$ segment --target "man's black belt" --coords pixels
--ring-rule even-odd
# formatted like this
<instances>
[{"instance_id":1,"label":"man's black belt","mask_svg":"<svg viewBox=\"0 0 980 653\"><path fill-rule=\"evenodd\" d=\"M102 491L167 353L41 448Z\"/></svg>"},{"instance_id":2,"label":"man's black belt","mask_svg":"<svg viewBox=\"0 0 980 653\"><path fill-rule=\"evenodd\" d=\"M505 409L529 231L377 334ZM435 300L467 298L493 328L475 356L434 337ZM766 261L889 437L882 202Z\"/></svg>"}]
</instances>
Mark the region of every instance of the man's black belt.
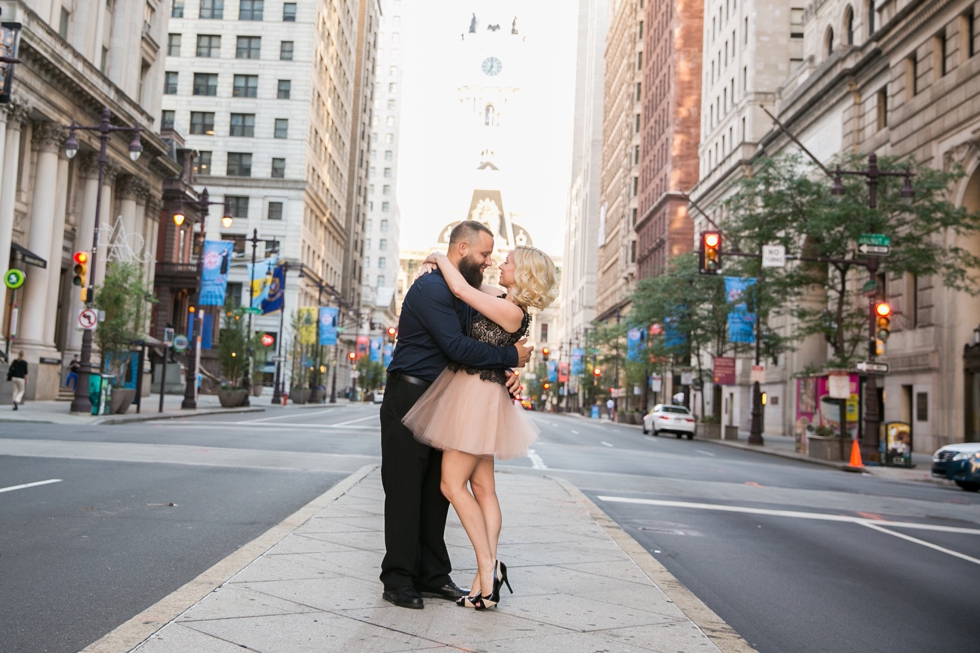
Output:
<instances>
[{"instance_id":1,"label":"man's black belt","mask_svg":"<svg viewBox=\"0 0 980 653\"><path fill-rule=\"evenodd\" d=\"M402 373L395 372L388 374L388 379L406 383L407 383L419 386L427 389L432 383L423 379Z\"/></svg>"}]
</instances>

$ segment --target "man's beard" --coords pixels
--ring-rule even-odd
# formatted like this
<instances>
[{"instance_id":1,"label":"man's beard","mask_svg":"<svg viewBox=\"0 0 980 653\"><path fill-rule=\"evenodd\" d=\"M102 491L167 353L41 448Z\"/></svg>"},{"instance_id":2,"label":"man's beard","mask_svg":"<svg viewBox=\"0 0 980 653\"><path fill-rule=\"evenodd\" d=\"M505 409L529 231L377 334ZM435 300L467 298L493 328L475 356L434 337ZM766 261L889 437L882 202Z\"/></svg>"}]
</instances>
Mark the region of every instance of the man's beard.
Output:
<instances>
[{"instance_id":1,"label":"man's beard","mask_svg":"<svg viewBox=\"0 0 980 653\"><path fill-rule=\"evenodd\" d=\"M458 266L459 271L468 284L477 289L481 288L483 281L483 271L482 264L468 255L460 260Z\"/></svg>"}]
</instances>

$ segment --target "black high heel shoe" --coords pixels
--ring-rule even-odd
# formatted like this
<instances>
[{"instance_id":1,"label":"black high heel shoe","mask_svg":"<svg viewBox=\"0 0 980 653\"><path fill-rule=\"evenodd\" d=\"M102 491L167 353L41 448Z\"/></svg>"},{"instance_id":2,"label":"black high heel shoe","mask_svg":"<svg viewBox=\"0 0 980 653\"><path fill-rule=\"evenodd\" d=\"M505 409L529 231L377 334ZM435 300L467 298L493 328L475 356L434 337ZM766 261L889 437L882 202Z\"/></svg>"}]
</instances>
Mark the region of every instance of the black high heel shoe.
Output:
<instances>
[{"instance_id":1,"label":"black high heel shoe","mask_svg":"<svg viewBox=\"0 0 980 653\"><path fill-rule=\"evenodd\" d=\"M513 591L509 582L506 565L498 560L494 572L494 589L498 594L501 587L505 584L512 595Z\"/></svg>"},{"instance_id":2,"label":"black high heel shoe","mask_svg":"<svg viewBox=\"0 0 980 653\"><path fill-rule=\"evenodd\" d=\"M490 595L477 597L474 602L474 609L480 611L496 607L500 599L499 592L499 588L493 591Z\"/></svg>"},{"instance_id":3,"label":"black high heel shoe","mask_svg":"<svg viewBox=\"0 0 980 653\"><path fill-rule=\"evenodd\" d=\"M480 595L472 596L467 595L457 599L455 604L459 607L470 608L475 608L475 601L481 598Z\"/></svg>"}]
</instances>

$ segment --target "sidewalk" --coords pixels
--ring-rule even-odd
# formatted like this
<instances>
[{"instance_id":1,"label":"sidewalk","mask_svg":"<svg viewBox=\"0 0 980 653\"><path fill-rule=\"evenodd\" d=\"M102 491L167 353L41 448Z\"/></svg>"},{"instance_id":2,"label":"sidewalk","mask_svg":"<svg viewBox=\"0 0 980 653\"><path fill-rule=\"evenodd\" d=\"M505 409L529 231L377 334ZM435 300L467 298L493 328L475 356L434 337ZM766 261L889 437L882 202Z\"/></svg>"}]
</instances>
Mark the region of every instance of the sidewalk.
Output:
<instances>
[{"instance_id":1,"label":"sidewalk","mask_svg":"<svg viewBox=\"0 0 980 653\"><path fill-rule=\"evenodd\" d=\"M755 651L572 485L557 478L497 473L504 520L499 556L507 564L515 594L505 593L497 610L484 613L463 609L445 600L425 599L425 610L400 609L382 600L378 575L383 554L383 495L378 468L369 465L305 509L197 579L85 649L82 653L120 653L131 650L141 653L229 653L242 650L265 653L337 652L454 651L590 652L661 651L748 653ZM451 510L446 537L455 567L454 580L465 587L475 574L475 563L465 533Z\"/></svg>"},{"instance_id":2,"label":"sidewalk","mask_svg":"<svg viewBox=\"0 0 980 653\"><path fill-rule=\"evenodd\" d=\"M228 409L222 408L216 395L200 395L197 402L198 408L194 410L181 410L183 395L165 395L164 413L159 412L159 394L142 398L141 412L137 414L135 405L131 406L126 414L118 415L82 416L70 414L71 401L29 401L19 406L17 412L9 405L0 405L0 423L24 422L78 425L117 424L151 420L190 417L203 415L254 412L263 412L269 404L269 399L261 397L252 398L252 406Z\"/></svg>"}]
</instances>

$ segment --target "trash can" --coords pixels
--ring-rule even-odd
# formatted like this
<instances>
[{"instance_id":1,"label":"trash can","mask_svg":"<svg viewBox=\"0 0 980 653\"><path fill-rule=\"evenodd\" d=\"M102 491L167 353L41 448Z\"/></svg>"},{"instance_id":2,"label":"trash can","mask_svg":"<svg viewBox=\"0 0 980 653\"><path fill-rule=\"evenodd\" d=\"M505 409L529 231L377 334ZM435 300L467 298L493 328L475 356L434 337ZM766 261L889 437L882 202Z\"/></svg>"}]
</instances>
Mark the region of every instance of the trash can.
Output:
<instances>
[{"instance_id":1,"label":"trash can","mask_svg":"<svg viewBox=\"0 0 980 653\"><path fill-rule=\"evenodd\" d=\"M92 406L91 415L106 415L111 413L111 381L115 375L93 374L89 374L89 385L90 401Z\"/></svg>"},{"instance_id":2,"label":"trash can","mask_svg":"<svg viewBox=\"0 0 980 653\"><path fill-rule=\"evenodd\" d=\"M914 468L911 457L912 453L912 440L910 424L902 422L887 422L882 425L883 435L880 439L884 450L884 465L886 466Z\"/></svg>"}]
</instances>

